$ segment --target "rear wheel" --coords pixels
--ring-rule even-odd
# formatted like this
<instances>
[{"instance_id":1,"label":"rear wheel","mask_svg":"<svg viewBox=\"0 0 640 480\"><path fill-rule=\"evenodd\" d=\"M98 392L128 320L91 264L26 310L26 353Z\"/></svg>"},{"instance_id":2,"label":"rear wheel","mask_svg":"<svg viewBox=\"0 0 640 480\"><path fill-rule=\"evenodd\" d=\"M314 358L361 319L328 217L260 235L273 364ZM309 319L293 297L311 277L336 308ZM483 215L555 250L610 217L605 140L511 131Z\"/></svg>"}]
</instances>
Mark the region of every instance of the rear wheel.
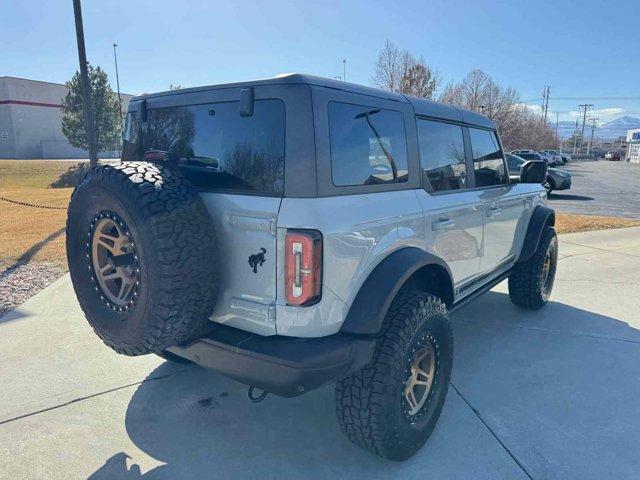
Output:
<instances>
[{"instance_id":1,"label":"rear wheel","mask_svg":"<svg viewBox=\"0 0 640 480\"><path fill-rule=\"evenodd\" d=\"M342 431L353 443L384 458L399 461L409 458L422 446L431 434L440 415L447 393L452 365L453 339L446 306L441 300L430 294L414 292L398 295L388 313L378 339L372 362L362 370L338 382L336 386L336 406L338 418Z\"/></svg>"}]
</instances>

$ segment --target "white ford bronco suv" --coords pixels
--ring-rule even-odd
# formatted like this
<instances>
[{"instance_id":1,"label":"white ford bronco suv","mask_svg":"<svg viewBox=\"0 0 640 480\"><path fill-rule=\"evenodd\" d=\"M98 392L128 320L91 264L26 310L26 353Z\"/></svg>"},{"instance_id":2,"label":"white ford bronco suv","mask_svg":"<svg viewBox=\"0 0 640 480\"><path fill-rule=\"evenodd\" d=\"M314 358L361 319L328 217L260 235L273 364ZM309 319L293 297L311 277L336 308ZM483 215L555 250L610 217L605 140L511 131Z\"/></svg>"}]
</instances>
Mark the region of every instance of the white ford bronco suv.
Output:
<instances>
[{"instance_id":1,"label":"white ford bronco suv","mask_svg":"<svg viewBox=\"0 0 640 480\"><path fill-rule=\"evenodd\" d=\"M67 245L70 273L80 305L96 333L110 347L124 355L157 354L174 361L191 361L248 384L255 400L255 388L290 398L335 381L336 409L341 428L352 442L385 458L403 461L417 451L434 429L447 393L454 354L449 313L508 277L510 299L521 308L539 309L549 300L558 257L553 211L545 206L545 162L526 162L518 182L511 182L495 125L482 115L443 104L330 79L294 74L263 80L180 90L134 97L128 107L121 164L95 166L75 189L68 208Z\"/></svg>"}]
</instances>

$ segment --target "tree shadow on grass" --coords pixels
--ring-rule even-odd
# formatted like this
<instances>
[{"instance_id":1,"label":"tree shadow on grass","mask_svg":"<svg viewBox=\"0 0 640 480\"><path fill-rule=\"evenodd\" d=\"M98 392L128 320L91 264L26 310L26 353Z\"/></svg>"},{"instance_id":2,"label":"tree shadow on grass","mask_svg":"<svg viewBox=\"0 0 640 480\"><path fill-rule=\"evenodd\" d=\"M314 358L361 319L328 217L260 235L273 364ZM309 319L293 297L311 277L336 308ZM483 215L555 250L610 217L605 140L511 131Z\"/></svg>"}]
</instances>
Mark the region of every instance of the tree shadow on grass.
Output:
<instances>
[{"instance_id":1,"label":"tree shadow on grass","mask_svg":"<svg viewBox=\"0 0 640 480\"><path fill-rule=\"evenodd\" d=\"M67 171L61 174L58 179L57 179L49 185L49 188L68 188L77 186L91 168L90 164L87 162L82 162L69 167Z\"/></svg>"},{"instance_id":2,"label":"tree shadow on grass","mask_svg":"<svg viewBox=\"0 0 640 480\"><path fill-rule=\"evenodd\" d=\"M60 236L66 231L64 227L47 236L46 238L32 246L19 257L15 262L0 273L0 281L4 278L19 266L29 263L34 256L48 244Z\"/></svg>"}]
</instances>

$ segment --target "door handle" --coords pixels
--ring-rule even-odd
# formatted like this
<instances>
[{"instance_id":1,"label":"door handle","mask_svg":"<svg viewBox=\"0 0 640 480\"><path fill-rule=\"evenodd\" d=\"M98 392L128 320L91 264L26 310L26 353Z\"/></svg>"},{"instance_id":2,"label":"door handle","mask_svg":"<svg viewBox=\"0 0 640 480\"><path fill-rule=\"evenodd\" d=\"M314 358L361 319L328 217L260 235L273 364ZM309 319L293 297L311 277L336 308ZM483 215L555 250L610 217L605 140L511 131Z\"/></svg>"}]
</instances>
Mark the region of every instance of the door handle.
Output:
<instances>
[{"instance_id":1,"label":"door handle","mask_svg":"<svg viewBox=\"0 0 640 480\"><path fill-rule=\"evenodd\" d=\"M446 230L451 228L455 226L455 221L451 219L447 218L441 218L438 220L433 222L432 225L432 229L435 230Z\"/></svg>"}]
</instances>

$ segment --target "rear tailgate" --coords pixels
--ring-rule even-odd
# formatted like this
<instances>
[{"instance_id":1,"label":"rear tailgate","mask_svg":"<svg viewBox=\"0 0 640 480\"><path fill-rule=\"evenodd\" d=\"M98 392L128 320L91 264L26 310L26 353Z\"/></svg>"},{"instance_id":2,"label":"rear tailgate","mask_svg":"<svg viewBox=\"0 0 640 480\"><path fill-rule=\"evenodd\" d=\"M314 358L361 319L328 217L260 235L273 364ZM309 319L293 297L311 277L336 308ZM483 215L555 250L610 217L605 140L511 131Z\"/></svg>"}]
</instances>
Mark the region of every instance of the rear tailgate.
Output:
<instances>
[{"instance_id":1,"label":"rear tailgate","mask_svg":"<svg viewBox=\"0 0 640 480\"><path fill-rule=\"evenodd\" d=\"M218 257L217 276L219 283L218 299L211 320L262 335L272 335L276 333L275 314L275 304L277 292L276 235L276 225L278 213L282 199L278 197L243 195L216 193L202 193L201 195L212 216L217 235Z\"/></svg>"}]
</instances>

